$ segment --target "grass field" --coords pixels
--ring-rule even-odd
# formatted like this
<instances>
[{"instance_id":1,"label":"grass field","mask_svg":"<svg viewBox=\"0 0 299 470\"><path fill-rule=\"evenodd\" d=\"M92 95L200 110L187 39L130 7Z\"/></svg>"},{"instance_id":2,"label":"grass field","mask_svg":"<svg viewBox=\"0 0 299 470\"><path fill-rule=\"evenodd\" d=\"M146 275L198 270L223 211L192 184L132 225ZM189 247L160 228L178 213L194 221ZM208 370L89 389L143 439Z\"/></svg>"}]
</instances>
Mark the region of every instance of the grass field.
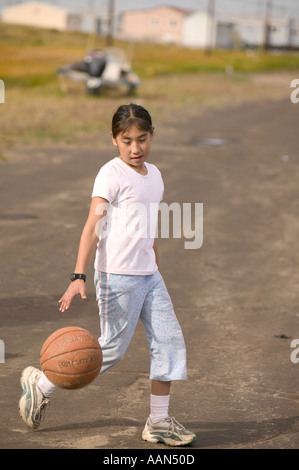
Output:
<instances>
[{"instance_id":1,"label":"grass field","mask_svg":"<svg viewBox=\"0 0 299 470\"><path fill-rule=\"evenodd\" d=\"M8 86L17 86L28 87L56 82L56 71L58 67L67 63L81 59L89 48L105 48L105 38L98 35L94 36L76 32L62 32L51 30L2 24L0 22L0 36L1 52L0 77L5 80ZM232 51L220 50L214 50L210 55L201 50L183 48L172 45L164 45L137 43L130 43L115 41L115 45L124 49L132 56L134 70L142 79L155 77L167 74L180 73L211 72L223 72L229 67L238 72L256 72L276 70L293 70L299 67L299 53L291 53L273 54L260 51L252 51L236 50Z\"/></svg>"},{"instance_id":2,"label":"grass field","mask_svg":"<svg viewBox=\"0 0 299 470\"><path fill-rule=\"evenodd\" d=\"M62 33L58 31L0 24L0 41L1 49L0 78L5 82L5 104L0 106L1 148L16 145L42 145L54 143L79 144L98 139L99 130L109 128L112 110L129 98L124 95L124 90L113 90L99 97L85 96L83 85L71 88L68 94L64 93L59 86L56 71L61 66L74 61L81 60L88 49L105 47L105 39L99 36L95 37L80 33ZM187 106L198 111L201 106L218 106L228 103L233 104L245 99L259 99L286 93L285 87L289 87L291 77L296 78L299 74L299 53L272 54L259 51L230 51L216 50L208 55L204 51L187 49L172 46L137 43L133 44L116 41L115 46L122 47L132 58L133 69L140 76L142 83L135 99L151 109L154 119L170 123L173 118L173 112ZM273 78L268 80L258 80L261 75ZM286 80L272 79L285 74Z\"/></svg>"}]
</instances>

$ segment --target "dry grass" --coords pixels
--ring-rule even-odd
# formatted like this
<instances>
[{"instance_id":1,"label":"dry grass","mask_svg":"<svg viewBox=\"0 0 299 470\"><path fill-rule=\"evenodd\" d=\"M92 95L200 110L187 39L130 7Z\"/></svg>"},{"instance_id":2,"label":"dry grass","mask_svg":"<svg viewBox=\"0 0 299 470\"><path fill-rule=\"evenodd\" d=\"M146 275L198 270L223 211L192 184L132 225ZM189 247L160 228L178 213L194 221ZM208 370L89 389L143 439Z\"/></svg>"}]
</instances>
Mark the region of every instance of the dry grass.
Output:
<instances>
[{"instance_id":1,"label":"dry grass","mask_svg":"<svg viewBox=\"0 0 299 470\"><path fill-rule=\"evenodd\" d=\"M155 121L161 123L172 122L175 113L182 110L197 114L206 107L232 105L249 100L272 99L289 96L291 79L299 77L298 55L282 55L278 57L242 51L216 51L210 56L206 56L203 51L197 51L168 46L136 44L134 50L134 69L143 78L137 97L126 97L123 90L113 90L99 97L86 96L83 85L73 85L68 93L63 93L57 80L56 71L59 66L81 59L89 47L103 47L103 39L97 37L97 42L93 44L93 38L77 33L60 33L50 30L37 30L36 28L16 27L0 24L1 57L0 76L4 80L6 88L5 103L0 105L1 150L17 145L84 144L95 143L99 144L102 129L109 130L112 113L122 102L137 101L150 109ZM251 70L270 69L275 66L295 70L290 72L253 72ZM226 72L228 65L230 73Z\"/></svg>"},{"instance_id":2,"label":"dry grass","mask_svg":"<svg viewBox=\"0 0 299 470\"><path fill-rule=\"evenodd\" d=\"M154 120L163 123L170 123L174 118L174 114L183 109L191 113L198 113L206 107L217 107L227 105L233 106L246 101L284 98L289 99L291 80L297 76L289 73L232 75L212 73L201 74L175 75L144 80L137 95L133 98L125 96L121 90L115 90L99 97L91 97L84 94L83 88L74 87L69 94L62 94L57 84L23 90L15 88L6 90L6 102L0 108L1 148L16 145L43 145L56 143L78 145L98 141L102 130L109 130L112 113L121 103L132 101L139 102L150 109Z\"/></svg>"},{"instance_id":3,"label":"dry grass","mask_svg":"<svg viewBox=\"0 0 299 470\"><path fill-rule=\"evenodd\" d=\"M89 48L105 48L105 38L98 35L91 35L75 32L60 32L52 30L4 24L0 22L0 37L1 49L0 76L10 86L28 87L37 85L54 83L56 79L56 71L58 67L71 62L81 60ZM203 50L183 48L173 45L169 45L142 43L133 43L115 40L115 46L123 48L133 60L133 68L142 79L170 74L218 71L222 72L231 67L238 72L257 72L271 70L293 70L298 68L299 58L298 52L276 54L266 53L260 50L255 51L237 50L214 50L212 54L206 54Z\"/></svg>"}]
</instances>

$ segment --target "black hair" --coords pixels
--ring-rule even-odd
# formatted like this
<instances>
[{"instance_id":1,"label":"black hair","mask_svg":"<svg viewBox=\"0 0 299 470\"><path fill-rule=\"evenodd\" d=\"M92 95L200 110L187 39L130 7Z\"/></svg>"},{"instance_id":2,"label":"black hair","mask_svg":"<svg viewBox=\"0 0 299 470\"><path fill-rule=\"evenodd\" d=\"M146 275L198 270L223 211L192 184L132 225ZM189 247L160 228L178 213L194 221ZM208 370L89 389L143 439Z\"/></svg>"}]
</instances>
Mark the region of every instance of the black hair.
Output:
<instances>
[{"instance_id":1,"label":"black hair","mask_svg":"<svg viewBox=\"0 0 299 470\"><path fill-rule=\"evenodd\" d=\"M121 105L117 110L114 115L112 119L112 135L114 139L120 134L122 134L130 129L134 125L140 129L148 132L153 133L152 119L148 111L143 107L139 105L130 103L132 104L126 105Z\"/></svg>"}]
</instances>

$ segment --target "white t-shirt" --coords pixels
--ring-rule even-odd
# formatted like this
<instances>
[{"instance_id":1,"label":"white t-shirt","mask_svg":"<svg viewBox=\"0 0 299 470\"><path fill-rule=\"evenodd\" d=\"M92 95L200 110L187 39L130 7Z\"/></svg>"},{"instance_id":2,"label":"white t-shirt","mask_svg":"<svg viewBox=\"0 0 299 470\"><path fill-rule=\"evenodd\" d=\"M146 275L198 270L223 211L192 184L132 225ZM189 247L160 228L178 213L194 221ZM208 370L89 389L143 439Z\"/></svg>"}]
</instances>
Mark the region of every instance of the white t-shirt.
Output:
<instances>
[{"instance_id":1,"label":"white t-shirt","mask_svg":"<svg viewBox=\"0 0 299 470\"><path fill-rule=\"evenodd\" d=\"M145 275L152 274L157 268L153 246L154 239L156 234L157 220L159 205L163 198L164 186L161 174L156 166L145 162L147 174L142 176L119 158L115 157L101 168L95 180L91 197L102 197L109 201L108 211L105 220L98 242L94 266L95 270L117 274Z\"/></svg>"}]
</instances>

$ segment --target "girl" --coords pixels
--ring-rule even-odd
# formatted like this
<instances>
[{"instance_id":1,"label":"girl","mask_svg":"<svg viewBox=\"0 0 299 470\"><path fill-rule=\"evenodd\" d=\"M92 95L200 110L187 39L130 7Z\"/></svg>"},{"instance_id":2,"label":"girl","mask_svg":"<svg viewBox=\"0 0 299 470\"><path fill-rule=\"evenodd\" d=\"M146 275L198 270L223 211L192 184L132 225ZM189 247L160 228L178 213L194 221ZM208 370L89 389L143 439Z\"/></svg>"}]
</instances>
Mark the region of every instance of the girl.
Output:
<instances>
[{"instance_id":1,"label":"girl","mask_svg":"<svg viewBox=\"0 0 299 470\"><path fill-rule=\"evenodd\" d=\"M143 439L153 443L160 442L173 446L187 445L195 441L196 436L168 415L171 380L186 380L186 355L184 339L169 296L159 270L157 240L154 236L157 222L158 206L162 199L164 190L163 180L157 167L147 162L154 131L149 113L141 105L121 105L113 116L111 133L113 145L118 148L119 155L104 165L100 170L94 182L90 211L81 236L76 264L69 287L59 301L61 312L65 312L70 306L74 297L79 294L82 299L86 299L85 283L87 266L96 251L94 264L95 270L94 280L101 324L101 335L99 340L103 353L103 362L100 374L112 367L122 358L129 344L139 319L143 322L150 349L151 364L150 369L151 388L149 416L142 434ZM56 387L37 368L28 367L22 372L21 383L24 391L20 400L20 415L27 425L35 429L39 426L42 413ZM136 219L136 213L142 214L142 218Z\"/></svg>"}]
</instances>

